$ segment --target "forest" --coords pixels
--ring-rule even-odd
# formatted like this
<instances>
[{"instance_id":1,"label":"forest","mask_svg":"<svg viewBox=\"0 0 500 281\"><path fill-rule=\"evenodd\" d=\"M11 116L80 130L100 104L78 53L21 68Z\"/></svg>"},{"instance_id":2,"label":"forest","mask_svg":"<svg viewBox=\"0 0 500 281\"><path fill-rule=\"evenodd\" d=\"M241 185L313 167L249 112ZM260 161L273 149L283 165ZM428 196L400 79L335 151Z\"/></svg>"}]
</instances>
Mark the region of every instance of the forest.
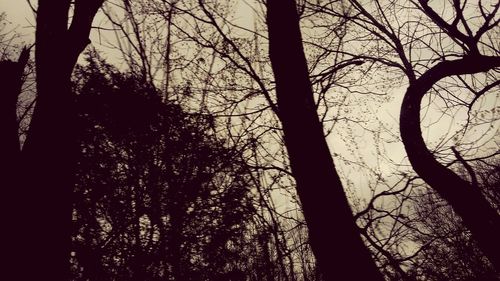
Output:
<instances>
[{"instance_id":1,"label":"forest","mask_svg":"<svg viewBox=\"0 0 500 281\"><path fill-rule=\"evenodd\" d=\"M500 2L493 0L93 0L0 0L0 170L2 237L0 280L157 281L499 281L500 273ZM21 20L13 11L28 15Z\"/></svg>"}]
</instances>

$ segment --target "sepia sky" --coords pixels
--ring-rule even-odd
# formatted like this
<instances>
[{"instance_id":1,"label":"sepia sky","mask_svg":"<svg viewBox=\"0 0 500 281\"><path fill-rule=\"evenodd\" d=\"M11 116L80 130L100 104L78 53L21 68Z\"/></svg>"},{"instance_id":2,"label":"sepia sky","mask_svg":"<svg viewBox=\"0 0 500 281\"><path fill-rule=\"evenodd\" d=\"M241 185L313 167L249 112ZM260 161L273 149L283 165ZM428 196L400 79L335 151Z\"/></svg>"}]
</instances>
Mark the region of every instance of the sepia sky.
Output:
<instances>
[{"instance_id":1,"label":"sepia sky","mask_svg":"<svg viewBox=\"0 0 500 281\"><path fill-rule=\"evenodd\" d=\"M5 12L7 16L7 20L11 22L14 26L18 26L22 30L28 30L34 26L34 18L30 8L25 0L0 0L0 12Z\"/></svg>"},{"instance_id":2,"label":"sepia sky","mask_svg":"<svg viewBox=\"0 0 500 281\"><path fill-rule=\"evenodd\" d=\"M27 2L23 0L0 0L0 11L5 12L9 23L7 30L14 29L22 35L22 40L28 44L33 43L34 27L34 16ZM430 108L425 117L424 126L432 124L423 137L431 144L439 143L441 139L460 126L466 119L466 111L459 114L460 118L444 116L439 112L438 108ZM398 129L399 109L406 86L403 84L392 88L388 94L392 96L388 102L380 104L373 104L370 109L377 118L388 125L390 130L397 134ZM378 160L373 153L375 144L372 138L363 138L364 131L359 128L352 128L353 132L357 137L361 151L368 165L376 165ZM237 8L234 19L237 24L247 29L254 29L254 12L248 5L246 1L242 1ZM491 125L496 127L492 129L485 126L476 128L468 133L468 137L471 141L487 132L488 136L483 139L493 140L492 145L500 144L499 128L500 124L497 122ZM119 65L120 55L105 48L101 43L107 40L114 40L104 33L98 33L94 31L91 35L91 39L95 47L105 52L108 59ZM402 162L405 157L404 149L401 142L389 142L378 144L385 148L386 157L397 163ZM340 134L333 134L327 138L334 154L347 155L349 151L348 143L341 139ZM492 109L499 108L498 93L488 95L480 102L481 106ZM98 14L93 23L100 26L107 23L104 16ZM381 172L391 175L394 171L392 166L385 166L380 166ZM358 175L356 186L363 186L366 179Z\"/></svg>"}]
</instances>

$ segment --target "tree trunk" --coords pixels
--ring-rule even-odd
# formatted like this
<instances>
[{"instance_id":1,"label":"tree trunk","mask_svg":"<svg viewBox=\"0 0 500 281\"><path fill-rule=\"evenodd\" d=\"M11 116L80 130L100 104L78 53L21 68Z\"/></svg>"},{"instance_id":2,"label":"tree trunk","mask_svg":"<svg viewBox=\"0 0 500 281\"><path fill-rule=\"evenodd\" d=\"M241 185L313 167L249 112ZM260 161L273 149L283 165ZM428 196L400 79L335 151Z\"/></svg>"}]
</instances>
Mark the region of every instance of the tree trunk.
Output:
<instances>
[{"instance_id":1,"label":"tree trunk","mask_svg":"<svg viewBox=\"0 0 500 281\"><path fill-rule=\"evenodd\" d=\"M316 111L311 84L308 75L307 62L304 54L295 0L268 0L267 5L270 57L275 78L279 114L282 124L285 143L289 156L292 172L296 181L296 186L308 227L311 246L325 280L383 280L368 250L363 243L334 164Z\"/></svg>"},{"instance_id":2,"label":"tree trunk","mask_svg":"<svg viewBox=\"0 0 500 281\"><path fill-rule=\"evenodd\" d=\"M71 0L61 0L57 1L39 0L36 21L36 47L35 51L37 94L37 99L27 138L21 153L20 167L18 171L19 181L14 186L22 196L17 203L19 207L14 219L21 222L20 227L15 230L18 235L12 243L18 246L18 253L23 253L23 257L19 259L7 258L16 271L17 280L69 280L69 258L71 241L73 168L78 147L74 130L76 115L74 108L74 100L70 86L70 77L78 56L87 44L92 20L103 0L83 1L76 1L71 25L68 29L68 17Z\"/></svg>"},{"instance_id":3,"label":"tree trunk","mask_svg":"<svg viewBox=\"0 0 500 281\"><path fill-rule=\"evenodd\" d=\"M445 199L462 219L464 223L478 243L483 252L490 260L498 271L500 269L500 218L497 212L483 196L479 190L439 163L427 148L422 136L420 125L420 107L422 99L435 83L441 79L453 75L472 74L487 71L500 66L500 57L476 56L465 57L459 60L441 62L426 72L409 86L403 100L400 116L400 133L408 156L412 166L416 173Z\"/></svg>"},{"instance_id":4,"label":"tree trunk","mask_svg":"<svg viewBox=\"0 0 500 281\"><path fill-rule=\"evenodd\" d=\"M183 243L183 229L185 217L183 213L182 203L178 204L176 203L171 204L174 206L170 206L170 223L167 240L167 261L171 267L171 271L170 273L173 278L173 280L178 281L184 280L184 272L190 269L186 268L183 268L182 241ZM182 196L177 197L181 198Z\"/></svg>"},{"instance_id":5,"label":"tree trunk","mask_svg":"<svg viewBox=\"0 0 500 281\"><path fill-rule=\"evenodd\" d=\"M15 276L19 271L25 268L18 263L9 261L19 261L25 258L25 252L18 248L21 244L22 240L17 241L21 232L20 230L25 222L16 217L22 210L21 198L23 194L21 189L11 187L17 184L19 180L18 173L18 167L20 159L20 146L18 129L17 106L18 98L21 92L24 70L29 58L29 49L23 49L17 62L5 61L0 62L0 76L3 84L0 90L0 130L1 134L0 141L0 167L1 189L0 202L3 226L2 237L3 244L2 253L5 268L2 273L7 277Z\"/></svg>"},{"instance_id":6,"label":"tree trunk","mask_svg":"<svg viewBox=\"0 0 500 281\"><path fill-rule=\"evenodd\" d=\"M3 136L0 140L0 150L2 165L3 168L8 168L12 166L12 162L19 158L20 146L18 129L17 106L18 98L21 92L23 81L24 70L29 59L29 49L23 48L17 62L8 61L0 61L0 77L2 78L3 84L0 90L0 130Z\"/></svg>"}]
</instances>

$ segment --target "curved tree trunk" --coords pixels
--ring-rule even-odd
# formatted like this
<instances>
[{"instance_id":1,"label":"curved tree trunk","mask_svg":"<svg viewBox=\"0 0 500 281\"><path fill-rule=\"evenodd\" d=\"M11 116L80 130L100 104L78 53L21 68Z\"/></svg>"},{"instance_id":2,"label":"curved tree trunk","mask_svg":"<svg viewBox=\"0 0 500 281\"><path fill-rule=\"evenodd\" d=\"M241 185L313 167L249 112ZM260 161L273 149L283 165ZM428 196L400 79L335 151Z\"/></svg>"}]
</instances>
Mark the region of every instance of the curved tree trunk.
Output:
<instances>
[{"instance_id":1,"label":"curved tree trunk","mask_svg":"<svg viewBox=\"0 0 500 281\"><path fill-rule=\"evenodd\" d=\"M309 237L311 246L325 280L383 280L368 250L363 243L345 194L324 136L322 125L316 111L311 84L309 79L306 59L304 54L295 0L267 0L267 20L269 35L270 58L276 82L279 116L281 120L288 154L298 193L309 230Z\"/></svg>"},{"instance_id":2,"label":"curved tree trunk","mask_svg":"<svg viewBox=\"0 0 500 281\"><path fill-rule=\"evenodd\" d=\"M500 66L500 57L492 57L475 55L465 57L459 60L441 62L430 69L412 83L407 90L401 107L400 120L400 131L403 143L411 164L417 174L446 200L461 218L476 240L484 253L498 270L500 269L500 217L497 212L483 196L479 190L439 163L427 148L423 139L420 124L420 108L422 99L435 83L441 79L452 75L471 74L487 71Z\"/></svg>"}]
</instances>

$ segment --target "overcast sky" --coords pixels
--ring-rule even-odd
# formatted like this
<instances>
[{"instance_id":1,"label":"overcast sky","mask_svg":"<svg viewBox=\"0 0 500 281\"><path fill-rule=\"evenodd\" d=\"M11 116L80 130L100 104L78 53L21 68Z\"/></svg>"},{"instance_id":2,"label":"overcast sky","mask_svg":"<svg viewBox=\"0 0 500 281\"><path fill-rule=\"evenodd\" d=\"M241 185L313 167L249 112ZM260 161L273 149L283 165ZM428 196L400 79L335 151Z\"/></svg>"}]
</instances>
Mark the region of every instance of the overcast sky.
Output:
<instances>
[{"instance_id":1,"label":"overcast sky","mask_svg":"<svg viewBox=\"0 0 500 281\"><path fill-rule=\"evenodd\" d=\"M16 28L16 31L23 35L23 40L27 43L33 43L34 29L34 17L30 8L25 0L0 0L0 11L6 13L7 20L12 23L8 29ZM397 121L399 117L399 107L406 87L403 84L399 87L395 87L392 93L390 93L393 97L391 101L387 103L375 106L374 110L376 111L377 118L392 125L395 133L397 134ZM252 10L245 7L246 6L242 4L236 15L239 24L251 29L253 26L253 19ZM463 120L453 120L448 119L434 125L426 137L430 139L436 139L447 131L451 122L458 122ZM400 161L405 155L403 147L400 142L392 142L383 144L391 155L387 155L397 162ZM498 94L492 93L482 104L492 108L498 107ZM347 148L342 147L341 141L337 140L334 134L329 139L329 143L336 143L334 147L334 152L341 154L345 152ZM498 122L494 124L495 129L489 131L495 134L491 137L499 142L498 128L500 125ZM95 31L91 36L92 43L94 41L94 46L99 47L99 40ZM363 146L368 151L373 151L373 143L366 139L367 143ZM103 18L98 16L95 21L97 25ZM429 123L432 122L432 113L429 116ZM481 131L472 133L480 136Z\"/></svg>"},{"instance_id":2,"label":"overcast sky","mask_svg":"<svg viewBox=\"0 0 500 281\"><path fill-rule=\"evenodd\" d=\"M7 19L16 25L19 25L19 27L24 28L31 27L29 26L34 25L34 18L30 8L25 0L0 0L0 11L7 13Z\"/></svg>"}]
</instances>

